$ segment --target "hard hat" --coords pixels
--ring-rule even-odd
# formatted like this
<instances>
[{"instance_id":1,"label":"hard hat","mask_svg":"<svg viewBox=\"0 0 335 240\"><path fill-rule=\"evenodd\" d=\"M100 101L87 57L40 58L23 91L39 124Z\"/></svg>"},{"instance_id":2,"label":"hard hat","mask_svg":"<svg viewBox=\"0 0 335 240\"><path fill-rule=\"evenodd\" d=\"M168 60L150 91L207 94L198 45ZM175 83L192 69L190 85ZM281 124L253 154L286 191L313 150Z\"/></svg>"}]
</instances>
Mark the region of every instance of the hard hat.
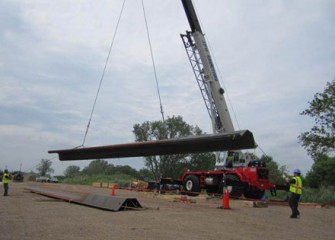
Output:
<instances>
[{"instance_id":1,"label":"hard hat","mask_svg":"<svg viewBox=\"0 0 335 240\"><path fill-rule=\"evenodd\" d=\"M295 174L301 174L301 171L298 169L296 169L292 172Z\"/></svg>"}]
</instances>

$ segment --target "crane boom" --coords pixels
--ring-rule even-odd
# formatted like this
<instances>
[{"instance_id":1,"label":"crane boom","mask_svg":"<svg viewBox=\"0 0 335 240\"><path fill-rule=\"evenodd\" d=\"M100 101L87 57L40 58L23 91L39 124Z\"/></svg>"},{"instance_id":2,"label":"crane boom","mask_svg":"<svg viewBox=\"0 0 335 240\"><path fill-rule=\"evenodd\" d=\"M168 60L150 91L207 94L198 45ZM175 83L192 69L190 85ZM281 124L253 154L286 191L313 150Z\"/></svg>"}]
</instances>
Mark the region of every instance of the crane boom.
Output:
<instances>
[{"instance_id":1,"label":"crane boom","mask_svg":"<svg viewBox=\"0 0 335 240\"><path fill-rule=\"evenodd\" d=\"M191 0L182 0L182 2L188 21L191 28L191 32L186 32L186 34L181 34L187 52L197 80L209 114L212 122L213 129L213 133L218 133L233 132L234 128L228 109L224 96L224 91L220 84L215 68L205 37L203 33L192 2Z\"/></svg>"},{"instance_id":2,"label":"crane boom","mask_svg":"<svg viewBox=\"0 0 335 240\"><path fill-rule=\"evenodd\" d=\"M190 0L182 0L182 2L187 18L192 31L193 32L197 31L201 33L203 33L202 32L199 20L198 20L192 1Z\"/></svg>"}]
</instances>

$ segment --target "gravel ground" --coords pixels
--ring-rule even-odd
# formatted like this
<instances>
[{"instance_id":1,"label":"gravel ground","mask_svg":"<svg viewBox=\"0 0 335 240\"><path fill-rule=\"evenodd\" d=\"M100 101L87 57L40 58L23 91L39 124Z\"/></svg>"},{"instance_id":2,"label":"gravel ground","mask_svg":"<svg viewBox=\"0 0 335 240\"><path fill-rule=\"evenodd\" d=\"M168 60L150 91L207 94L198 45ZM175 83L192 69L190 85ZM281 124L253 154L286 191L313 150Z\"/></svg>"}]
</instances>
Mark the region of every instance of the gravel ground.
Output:
<instances>
[{"instance_id":1,"label":"gravel ground","mask_svg":"<svg viewBox=\"0 0 335 240\"><path fill-rule=\"evenodd\" d=\"M195 203L177 201L180 197L168 195L154 195L150 193L141 193L123 190L116 190L116 195L122 197L136 197L143 207L143 210L129 210L114 212L84 206L46 197L33 193L24 188L31 186L36 186L65 191L89 192L104 195L110 195L111 190L86 186L25 182L23 183L10 183L9 196L0 198L0 227L1 239L12 240L33 240L37 239L50 240L65 239L69 240L74 239L158 239L162 240L167 239L246 239L250 240L257 239L298 239L335 239L335 207L325 208L306 206L300 206L301 219L289 219L290 209L286 206L271 205L266 208L256 208L249 202L230 200L231 210L225 210L216 208L222 203L220 199L207 199L203 197L193 198Z\"/></svg>"}]
</instances>

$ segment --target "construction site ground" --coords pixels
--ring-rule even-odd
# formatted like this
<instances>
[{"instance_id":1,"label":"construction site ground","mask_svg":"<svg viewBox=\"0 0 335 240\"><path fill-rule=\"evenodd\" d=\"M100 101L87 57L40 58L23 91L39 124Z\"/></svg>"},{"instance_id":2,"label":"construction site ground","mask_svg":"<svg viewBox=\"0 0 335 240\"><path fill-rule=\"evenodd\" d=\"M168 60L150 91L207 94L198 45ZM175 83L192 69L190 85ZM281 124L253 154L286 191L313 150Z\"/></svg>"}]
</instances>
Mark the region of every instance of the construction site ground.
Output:
<instances>
[{"instance_id":1,"label":"construction site ground","mask_svg":"<svg viewBox=\"0 0 335 240\"><path fill-rule=\"evenodd\" d=\"M104 195L111 195L111 189L85 186L44 183L25 182L21 183L10 183L9 196L0 198L0 229L1 239L12 240L32 240L39 239L43 240L74 239L158 239L162 240L167 239L266 239L304 239L327 239L331 240L335 239L335 207L300 206L301 217L297 219L289 219L290 211L288 205L276 205L270 203L268 207L254 208L253 202L236 200L230 200L229 205L232 209L219 209L218 206L222 205L222 199L208 198L204 195L185 199L182 195L156 194L117 189L114 195L129 198L136 198L144 208L140 210L108 211L67 202L32 193L24 188L31 186L36 186L67 191L88 192Z\"/></svg>"}]
</instances>

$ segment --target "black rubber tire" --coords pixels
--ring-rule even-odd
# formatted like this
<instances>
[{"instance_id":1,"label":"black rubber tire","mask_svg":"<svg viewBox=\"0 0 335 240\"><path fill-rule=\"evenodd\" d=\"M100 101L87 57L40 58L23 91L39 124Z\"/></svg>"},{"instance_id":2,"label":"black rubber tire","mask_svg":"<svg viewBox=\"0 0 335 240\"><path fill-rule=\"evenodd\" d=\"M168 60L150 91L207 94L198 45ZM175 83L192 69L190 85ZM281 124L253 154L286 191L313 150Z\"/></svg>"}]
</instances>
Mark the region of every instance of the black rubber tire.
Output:
<instances>
[{"instance_id":1,"label":"black rubber tire","mask_svg":"<svg viewBox=\"0 0 335 240\"><path fill-rule=\"evenodd\" d=\"M206 186L206 191L209 196L211 195L215 195L220 194L220 191L218 186L217 185L215 186Z\"/></svg>"},{"instance_id":2,"label":"black rubber tire","mask_svg":"<svg viewBox=\"0 0 335 240\"><path fill-rule=\"evenodd\" d=\"M257 199L261 199L264 195L265 190L264 192L264 190L252 189L250 190L245 190L244 193L245 198Z\"/></svg>"},{"instance_id":3,"label":"black rubber tire","mask_svg":"<svg viewBox=\"0 0 335 240\"><path fill-rule=\"evenodd\" d=\"M200 190L200 186L199 179L196 175L190 175L186 177L184 183L184 191L186 191L186 194L191 196L195 196L199 195Z\"/></svg>"},{"instance_id":4,"label":"black rubber tire","mask_svg":"<svg viewBox=\"0 0 335 240\"><path fill-rule=\"evenodd\" d=\"M241 197L244 191L244 187L240 180L238 176L230 174L229 173L226 177L226 186L228 189L230 197L234 198L238 198ZM223 194L223 190L224 184L222 181L220 184L220 194Z\"/></svg>"}]
</instances>

